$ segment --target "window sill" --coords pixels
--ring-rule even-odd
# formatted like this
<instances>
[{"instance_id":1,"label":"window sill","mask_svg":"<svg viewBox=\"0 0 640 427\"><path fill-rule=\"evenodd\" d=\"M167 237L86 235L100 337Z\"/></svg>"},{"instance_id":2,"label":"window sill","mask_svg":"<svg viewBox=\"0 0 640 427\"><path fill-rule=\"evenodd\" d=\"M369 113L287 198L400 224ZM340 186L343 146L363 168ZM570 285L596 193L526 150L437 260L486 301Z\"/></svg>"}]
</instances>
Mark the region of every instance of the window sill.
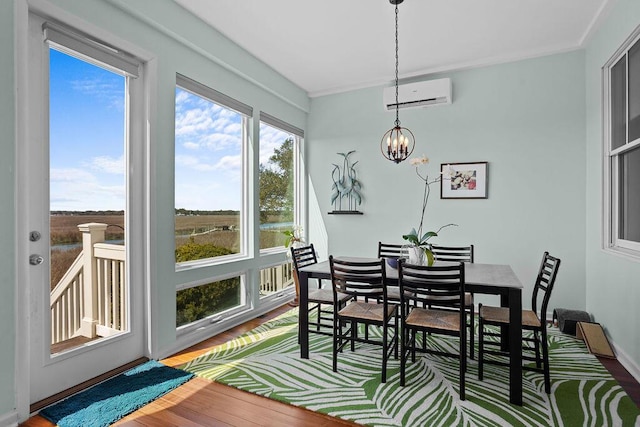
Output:
<instances>
[{"instance_id":1,"label":"window sill","mask_svg":"<svg viewBox=\"0 0 640 427\"><path fill-rule=\"evenodd\" d=\"M613 247L607 247L603 249L604 252L611 255L629 260L635 262L640 263L640 252L625 248L612 246Z\"/></svg>"}]
</instances>

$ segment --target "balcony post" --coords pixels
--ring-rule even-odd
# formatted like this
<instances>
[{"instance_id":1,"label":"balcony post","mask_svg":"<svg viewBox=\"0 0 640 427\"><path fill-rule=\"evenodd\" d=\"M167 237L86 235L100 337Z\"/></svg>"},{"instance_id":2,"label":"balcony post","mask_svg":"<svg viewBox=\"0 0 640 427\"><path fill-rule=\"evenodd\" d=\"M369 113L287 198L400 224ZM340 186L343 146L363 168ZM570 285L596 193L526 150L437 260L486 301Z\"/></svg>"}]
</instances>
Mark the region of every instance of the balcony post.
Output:
<instances>
[{"instance_id":1,"label":"balcony post","mask_svg":"<svg viewBox=\"0 0 640 427\"><path fill-rule=\"evenodd\" d=\"M93 338L97 337L96 330L96 325L98 322L98 289L97 264L94 255L94 244L104 242L107 224L97 223L88 223L78 225L79 230L82 232L83 254L83 304L84 312L79 333L83 336Z\"/></svg>"}]
</instances>

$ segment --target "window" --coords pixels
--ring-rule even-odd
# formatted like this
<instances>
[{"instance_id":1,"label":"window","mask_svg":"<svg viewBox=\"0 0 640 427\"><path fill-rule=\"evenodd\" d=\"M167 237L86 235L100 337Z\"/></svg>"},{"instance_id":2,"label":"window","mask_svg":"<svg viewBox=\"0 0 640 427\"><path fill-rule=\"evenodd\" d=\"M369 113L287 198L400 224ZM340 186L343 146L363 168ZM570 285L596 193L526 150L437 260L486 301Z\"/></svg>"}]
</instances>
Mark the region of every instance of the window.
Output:
<instances>
[{"instance_id":1,"label":"window","mask_svg":"<svg viewBox=\"0 0 640 427\"><path fill-rule=\"evenodd\" d=\"M289 230L300 223L299 205L298 158L299 146L303 131L287 124L265 113L260 114L260 136L259 195L260 235L260 249L282 248L285 240L284 230Z\"/></svg>"},{"instance_id":2,"label":"window","mask_svg":"<svg viewBox=\"0 0 640 427\"><path fill-rule=\"evenodd\" d=\"M242 276L236 276L214 282L189 287L177 291L176 300L176 325L178 328L198 321L210 317L215 320L214 316L220 313L234 308L243 304L242 297Z\"/></svg>"},{"instance_id":3,"label":"window","mask_svg":"<svg viewBox=\"0 0 640 427\"><path fill-rule=\"evenodd\" d=\"M246 252L243 242L243 213L245 184L244 180L245 150L248 131L248 117L253 113L251 108L216 91L178 74L175 99L175 234L176 260L178 264L199 260L209 260Z\"/></svg>"},{"instance_id":4,"label":"window","mask_svg":"<svg viewBox=\"0 0 640 427\"><path fill-rule=\"evenodd\" d=\"M606 156L605 167L607 180L606 191L609 211L606 217L606 247L626 253L630 255L640 257L640 37L640 26L623 46L605 66L604 79L608 94L605 111L606 123L605 150Z\"/></svg>"}]
</instances>

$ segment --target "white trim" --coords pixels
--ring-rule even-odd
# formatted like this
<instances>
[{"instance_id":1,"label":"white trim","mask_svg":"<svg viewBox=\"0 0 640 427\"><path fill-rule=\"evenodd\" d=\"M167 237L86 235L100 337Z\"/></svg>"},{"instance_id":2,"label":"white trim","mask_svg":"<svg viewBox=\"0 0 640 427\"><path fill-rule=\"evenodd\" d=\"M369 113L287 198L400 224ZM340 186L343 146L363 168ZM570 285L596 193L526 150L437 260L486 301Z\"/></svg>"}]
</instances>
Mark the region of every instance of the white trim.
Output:
<instances>
[{"instance_id":1,"label":"white trim","mask_svg":"<svg viewBox=\"0 0 640 427\"><path fill-rule=\"evenodd\" d=\"M18 412L16 411L12 411L7 413L0 415L0 427L17 427L18 425Z\"/></svg>"},{"instance_id":2,"label":"white trim","mask_svg":"<svg viewBox=\"0 0 640 427\"><path fill-rule=\"evenodd\" d=\"M410 73L399 75L400 84L414 82L417 78L438 73L449 73L493 66L548 56L581 50L583 46L575 45L566 46L564 45L542 50L534 50L507 55L485 58L438 67L423 69ZM380 79L374 81L366 82L361 84L338 87L307 93L310 98L336 94L374 87L393 85L393 81Z\"/></svg>"},{"instance_id":3,"label":"white trim","mask_svg":"<svg viewBox=\"0 0 640 427\"><path fill-rule=\"evenodd\" d=\"M15 164L16 178L14 196L15 213L25 212L26 206L25 199L17 196L21 187L27 178L24 172L27 168L21 163L26 163L26 142L27 135L29 111L26 90L28 86L28 30L29 8L26 0L16 0L14 12L15 37L14 44L15 54L14 69L16 86L14 90L16 115L15 116ZM15 267L15 316L16 322L14 387L15 391L15 405L18 421L27 421L30 411L30 379L29 358L24 356L29 354L30 349L29 340L29 312L29 290L27 286L17 286L18 283L26 283L28 275L27 268L22 261L28 258L28 245L26 239L19 238L19 233L16 234L14 261ZM14 229L19 230L18 225L22 222L17 213L15 219ZM3 420L10 420L3 416Z\"/></svg>"},{"instance_id":4,"label":"white trim","mask_svg":"<svg viewBox=\"0 0 640 427\"><path fill-rule=\"evenodd\" d=\"M615 342L611 341L611 343L614 349L617 359L623 366L634 378L638 382L640 382L640 366L619 346Z\"/></svg>"},{"instance_id":5,"label":"white trim","mask_svg":"<svg viewBox=\"0 0 640 427\"><path fill-rule=\"evenodd\" d=\"M607 17L615 2L615 0L605 0L596 13L582 35L579 40L579 46L583 47L590 42L593 37Z\"/></svg>"}]
</instances>

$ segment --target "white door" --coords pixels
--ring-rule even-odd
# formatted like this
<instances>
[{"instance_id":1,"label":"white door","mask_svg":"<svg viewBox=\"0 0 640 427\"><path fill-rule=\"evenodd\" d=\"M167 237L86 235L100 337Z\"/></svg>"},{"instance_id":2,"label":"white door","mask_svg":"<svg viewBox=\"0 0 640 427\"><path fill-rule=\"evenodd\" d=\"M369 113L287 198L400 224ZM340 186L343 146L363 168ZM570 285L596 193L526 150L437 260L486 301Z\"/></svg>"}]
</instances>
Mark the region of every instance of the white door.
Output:
<instances>
[{"instance_id":1,"label":"white door","mask_svg":"<svg viewBox=\"0 0 640 427\"><path fill-rule=\"evenodd\" d=\"M141 357L145 352L144 260L143 207L143 120L131 120L143 114L142 77L137 76L138 66L134 60L65 27L52 26L36 15L29 15L28 111L25 147L19 151L20 206L25 209L19 215L19 236L29 240L28 246L30 255L25 275L29 289L29 401L34 403Z\"/></svg>"}]
</instances>

